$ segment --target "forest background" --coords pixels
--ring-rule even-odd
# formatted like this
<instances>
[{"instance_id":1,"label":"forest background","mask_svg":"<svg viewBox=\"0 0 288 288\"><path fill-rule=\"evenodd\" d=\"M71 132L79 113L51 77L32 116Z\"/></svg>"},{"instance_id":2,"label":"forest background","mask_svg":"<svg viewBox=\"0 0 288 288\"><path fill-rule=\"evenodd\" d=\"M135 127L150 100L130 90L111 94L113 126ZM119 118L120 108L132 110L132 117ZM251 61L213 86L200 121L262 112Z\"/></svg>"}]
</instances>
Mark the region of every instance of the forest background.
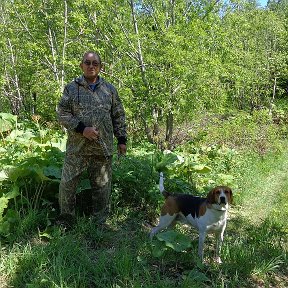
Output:
<instances>
[{"instance_id":1,"label":"forest background","mask_svg":"<svg viewBox=\"0 0 288 288\"><path fill-rule=\"evenodd\" d=\"M287 287L287 220L288 213L287 192L288 186L287 173L288 60L287 45L288 0L269 0L265 8L252 0L223 1L219 0L166 0L160 1L108 0L104 1L90 0L26 0L0 1L0 90L0 230L1 240L0 287ZM78 217L79 223L73 231L66 233L52 224L56 213L57 193L65 149L65 133L58 123L55 111L65 85L81 73L79 63L86 50L96 50L101 55L104 66L101 75L116 86L125 107L129 133L128 156L120 161L115 156L113 180L112 212L109 230L99 229L90 219ZM194 190L201 196L218 183L228 184L236 191L230 231L222 251L227 264L222 266L202 266L189 251L195 248L195 243L180 236L191 232L180 230L179 234L159 236L152 244L146 238L149 224L154 224L162 201L156 186L159 170L165 170L168 187L183 192ZM85 175L80 183L79 194L90 189Z\"/></svg>"}]
</instances>

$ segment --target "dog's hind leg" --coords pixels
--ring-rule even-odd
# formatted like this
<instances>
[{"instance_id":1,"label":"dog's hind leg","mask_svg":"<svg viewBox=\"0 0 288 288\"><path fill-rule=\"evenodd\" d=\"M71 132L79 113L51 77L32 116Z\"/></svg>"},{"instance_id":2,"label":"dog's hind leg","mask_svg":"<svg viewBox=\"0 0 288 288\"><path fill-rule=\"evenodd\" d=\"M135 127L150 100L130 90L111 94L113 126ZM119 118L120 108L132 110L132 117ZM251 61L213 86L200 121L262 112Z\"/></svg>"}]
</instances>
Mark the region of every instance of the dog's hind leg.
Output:
<instances>
[{"instance_id":1,"label":"dog's hind leg","mask_svg":"<svg viewBox=\"0 0 288 288\"><path fill-rule=\"evenodd\" d=\"M159 223L156 227L152 228L150 234L150 238L152 239L154 235L168 227L172 226L173 228L175 217L176 219L177 214L172 215L166 214L167 215L162 215L160 218Z\"/></svg>"}]
</instances>

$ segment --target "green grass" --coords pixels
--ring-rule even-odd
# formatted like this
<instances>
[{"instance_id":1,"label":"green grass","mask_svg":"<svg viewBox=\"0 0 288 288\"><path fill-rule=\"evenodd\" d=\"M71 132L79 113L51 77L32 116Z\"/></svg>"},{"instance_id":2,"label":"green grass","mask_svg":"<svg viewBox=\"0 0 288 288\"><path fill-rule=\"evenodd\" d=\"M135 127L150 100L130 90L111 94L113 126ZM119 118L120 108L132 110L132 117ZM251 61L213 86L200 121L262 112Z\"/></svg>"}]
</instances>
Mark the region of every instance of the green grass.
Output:
<instances>
[{"instance_id":1,"label":"green grass","mask_svg":"<svg viewBox=\"0 0 288 288\"><path fill-rule=\"evenodd\" d=\"M131 200L132 205L125 207L121 205L117 207L117 201L121 201L118 194L113 204L113 211L105 227L99 226L89 218L79 217L75 228L68 232L49 224L46 211L29 210L19 223L19 227L6 243L1 243L0 268L0 287L33 287L37 288L52 287L58 288L91 287L111 288L126 287L162 288L177 287L191 288L212 287L288 287L287 235L288 201L287 193L288 189L288 152L257 157L253 156L246 156L238 167L237 187L234 191L236 203L231 209L222 252L223 265L217 265L209 260L213 255L214 238L208 237L205 248L206 264L199 263L197 256L197 233L189 229L177 228L192 239L192 247L182 253L169 249L160 257L153 257L151 243L148 237L149 228L146 223L151 217L151 208L146 208L144 199L140 207L135 207L136 198ZM158 211L154 211L153 217L157 217ZM141 161L143 168L145 162ZM137 177L133 180L137 183ZM147 186L151 183L147 180ZM122 192L122 188L117 186Z\"/></svg>"},{"instance_id":2,"label":"green grass","mask_svg":"<svg viewBox=\"0 0 288 288\"><path fill-rule=\"evenodd\" d=\"M273 215L275 216L274 212L282 211L280 212L287 216L288 211L287 206L287 201L288 195L287 191L288 183L288 161L287 159L288 153L284 153L282 154L272 154L268 155L264 158L251 158L249 165L242 166L243 173L240 184L240 190L243 195L243 201L241 195L238 197L241 203L245 208L243 212L250 219L255 223L260 223L264 220Z\"/></svg>"},{"instance_id":3,"label":"green grass","mask_svg":"<svg viewBox=\"0 0 288 288\"><path fill-rule=\"evenodd\" d=\"M56 231L53 239L48 242L35 238L2 250L1 259L1 269L2 281L6 279L7 286L2 285L1 287L128 287L256 287L261 283L270 284L275 283L275 287L285 287L287 283L284 277L285 269L285 259L282 251L277 243L280 235L278 230L273 227L273 237L267 237L266 232L271 230L271 225L265 224L256 229L252 226L242 226L241 231L234 227L228 230L223 251L225 261L223 265L219 266L212 263L205 266L196 262L196 247L186 253L176 253L172 250L159 259L151 257L149 244L145 230L135 226L135 221L117 226L112 225L102 230L81 218L75 231L61 235ZM279 283L277 279L282 279Z\"/></svg>"}]
</instances>

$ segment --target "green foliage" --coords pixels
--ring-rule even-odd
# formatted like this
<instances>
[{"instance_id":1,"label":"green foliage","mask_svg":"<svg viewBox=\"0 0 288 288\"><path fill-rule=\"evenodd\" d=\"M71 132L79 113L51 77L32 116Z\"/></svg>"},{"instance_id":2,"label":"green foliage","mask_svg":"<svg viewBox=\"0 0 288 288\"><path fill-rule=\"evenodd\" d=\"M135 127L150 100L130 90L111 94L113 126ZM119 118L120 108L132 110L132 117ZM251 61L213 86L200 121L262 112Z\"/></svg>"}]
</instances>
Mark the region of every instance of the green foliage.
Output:
<instances>
[{"instance_id":1,"label":"green foliage","mask_svg":"<svg viewBox=\"0 0 288 288\"><path fill-rule=\"evenodd\" d=\"M10 128L0 147L0 153L1 157L0 164L0 236L10 237L16 227L15 223L19 220L20 215L20 211L24 212L32 208L39 208L47 205L51 205L57 202L58 187L61 176L61 169L63 158L63 152L59 149L63 148L63 140L57 134L52 134L50 130L42 128L36 123L27 122L17 123L17 119L14 116L6 119L13 119L13 130ZM55 135L58 139L56 141Z\"/></svg>"},{"instance_id":2,"label":"green foliage","mask_svg":"<svg viewBox=\"0 0 288 288\"><path fill-rule=\"evenodd\" d=\"M165 187L170 191L206 195L209 190L217 185L227 185L233 187L235 186L234 175L229 172L234 166L233 161L236 154L234 150L223 147L204 147L197 148L191 143L184 146L181 150L173 152L168 150L162 151L155 150L155 146L140 146L133 148L128 156L119 160L115 159L113 167L113 182L112 205L113 209L117 210L117 207L137 207L137 209L145 209L148 213L151 212L153 218L154 210L163 200L158 188L159 176L159 172L164 172L165 178Z\"/></svg>"},{"instance_id":3,"label":"green foliage","mask_svg":"<svg viewBox=\"0 0 288 288\"><path fill-rule=\"evenodd\" d=\"M101 53L104 64L102 75L117 86L127 112L129 124L134 132L131 137L147 136L150 142L167 142L170 147L176 125L192 119L195 114L206 110L222 113L228 108L250 111L265 107L271 110L277 99L285 98L287 82L287 27L286 23L287 3L269 4L270 9L260 9L255 3L244 1L195 1L191 3L184 1L162 3L162 1L120 1L110 0L104 4L96 0L84 1L42 1L38 0L14 1L1 1L0 33L4 36L0 43L2 53L0 59L1 75L0 84L3 94L0 100L3 111L23 116L37 113L49 121L55 121L55 108L65 85L80 73L79 62L84 50L95 50ZM165 133L159 133L159 127L165 127Z\"/></svg>"},{"instance_id":4,"label":"green foliage","mask_svg":"<svg viewBox=\"0 0 288 288\"><path fill-rule=\"evenodd\" d=\"M9 113L0 113L0 134L2 135L3 132L6 132L12 130L15 126L17 120L17 116L13 115Z\"/></svg>"},{"instance_id":5,"label":"green foliage","mask_svg":"<svg viewBox=\"0 0 288 288\"><path fill-rule=\"evenodd\" d=\"M207 192L216 185L223 185L234 186L234 176L229 173L232 168L235 164L236 151L235 151L224 146L214 146L210 147L204 146L196 147L191 143L182 146L174 152L168 151L164 151L161 157L159 153L159 163L156 164L156 170L164 172L166 175L167 183L164 184L173 191L181 191L185 193L190 193L191 189L200 193Z\"/></svg>"},{"instance_id":6,"label":"green foliage","mask_svg":"<svg viewBox=\"0 0 288 288\"><path fill-rule=\"evenodd\" d=\"M16 225L19 220L19 216L18 212L14 209L8 208L9 200L13 199L14 201L18 195L19 197L19 189L17 185L14 185L11 190L11 191L7 193L2 195L0 198L0 236L9 236L11 232L12 229L15 228L15 223Z\"/></svg>"},{"instance_id":7,"label":"green foliage","mask_svg":"<svg viewBox=\"0 0 288 288\"><path fill-rule=\"evenodd\" d=\"M191 247L191 240L189 237L174 230L171 230L163 232L157 234L156 237L158 241L157 242L153 241L152 244L152 255L155 257L162 257L165 251L169 248L177 252L182 252L186 250Z\"/></svg>"},{"instance_id":8,"label":"green foliage","mask_svg":"<svg viewBox=\"0 0 288 288\"><path fill-rule=\"evenodd\" d=\"M175 154L170 151L164 151L163 157L161 161L162 162L157 163L156 166L156 171L161 172L167 170L167 166L168 166L174 163L178 160L179 161L183 160Z\"/></svg>"},{"instance_id":9,"label":"green foliage","mask_svg":"<svg viewBox=\"0 0 288 288\"><path fill-rule=\"evenodd\" d=\"M213 282L202 272L197 269L192 269L194 270L189 271L187 275L185 275L184 282L184 284L183 282L184 287L189 287L193 288L202 287L198 285L205 285L204 283L206 283ZM202 286L204 287L206 286Z\"/></svg>"},{"instance_id":10,"label":"green foliage","mask_svg":"<svg viewBox=\"0 0 288 288\"><path fill-rule=\"evenodd\" d=\"M260 154L253 151L249 145L245 152L243 145L239 152L232 136L234 131L238 137L244 129L252 138L256 136L257 125L266 125L268 133L264 135L273 135L274 124L267 120L265 112L258 112L251 116L243 115L231 119L232 128L226 133L230 126L224 121L214 122L214 129L201 125L204 133L171 151L161 151L152 144L142 143L130 148L126 158L114 159L113 174L112 211L105 226L100 226L94 222L93 218L78 216L76 227L68 232L50 223L53 200L57 192L63 158L63 134L43 127L39 122L28 121L14 124L12 130L6 131L0 145L0 219L1 247L0 286L31 287L92 287L96 286L109 287L200 287L253 287L259 285L281 287L287 286L286 268L287 264L287 152L271 149L276 142L270 142L269 153ZM152 242L148 238L148 222L154 222L159 213L159 204L164 202L158 188L159 171L165 171L165 186L173 191L204 194L211 185L228 183L232 185L236 199L235 205L231 209L222 252L223 265L217 265L211 262L203 265L198 262L195 242L198 236L187 229L179 231L166 231L155 236ZM207 237L205 248L205 258L212 259L214 239ZM86 188L87 180L84 175L81 190ZM218 140L225 136L224 143ZM284 141L284 148L288 146Z\"/></svg>"},{"instance_id":11,"label":"green foliage","mask_svg":"<svg viewBox=\"0 0 288 288\"><path fill-rule=\"evenodd\" d=\"M231 151L238 152L249 150L262 155L271 151L280 149L281 143L286 137L287 133L287 127L282 120L276 118L276 111L275 113L275 117L266 109L260 109L262 110L255 111L251 114L246 112L230 111L220 115L208 113L196 117L192 125L186 129L193 142L197 146L219 147L228 145ZM284 109L282 109L284 115L286 115ZM229 166L229 161L226 162Z\"/></svg>"},{"instance_id":12,"label":"green foliage","mask_svg":"<svg viewBox=\"0 0 288 288\"><path fill-rule=\"evenodd\" d=\"M118 163L115 160L115 164L113 167L113 190L112 205L116 210L118 206L125 206L134 207L138 209L142 209L151 205L151 210L158 203L159 195L157 188L155 184L155 172L153 171L153 167L151 167L151 155L147 155L135 156L132 155L125 158L121 158Z\"/></svg>"}]
</instances>

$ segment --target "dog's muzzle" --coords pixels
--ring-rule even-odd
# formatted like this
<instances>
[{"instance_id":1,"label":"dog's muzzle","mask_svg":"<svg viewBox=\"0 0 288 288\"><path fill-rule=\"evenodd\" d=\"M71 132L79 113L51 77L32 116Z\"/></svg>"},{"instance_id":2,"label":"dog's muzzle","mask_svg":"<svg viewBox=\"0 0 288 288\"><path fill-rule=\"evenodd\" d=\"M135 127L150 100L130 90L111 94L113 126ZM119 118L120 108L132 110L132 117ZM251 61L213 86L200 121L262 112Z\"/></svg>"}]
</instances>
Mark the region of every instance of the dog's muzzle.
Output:
<instances>
[{"instance_id":1,"label":"dog's muzzle","mask_svg":"<svg viewBox=\"0 0 288 288\"><path fill-rule=\"evenodd\" d=\"M226 204L226 198L222 196L221 198L220 196L220 204Z\"/></svg>"}]
</instances>

